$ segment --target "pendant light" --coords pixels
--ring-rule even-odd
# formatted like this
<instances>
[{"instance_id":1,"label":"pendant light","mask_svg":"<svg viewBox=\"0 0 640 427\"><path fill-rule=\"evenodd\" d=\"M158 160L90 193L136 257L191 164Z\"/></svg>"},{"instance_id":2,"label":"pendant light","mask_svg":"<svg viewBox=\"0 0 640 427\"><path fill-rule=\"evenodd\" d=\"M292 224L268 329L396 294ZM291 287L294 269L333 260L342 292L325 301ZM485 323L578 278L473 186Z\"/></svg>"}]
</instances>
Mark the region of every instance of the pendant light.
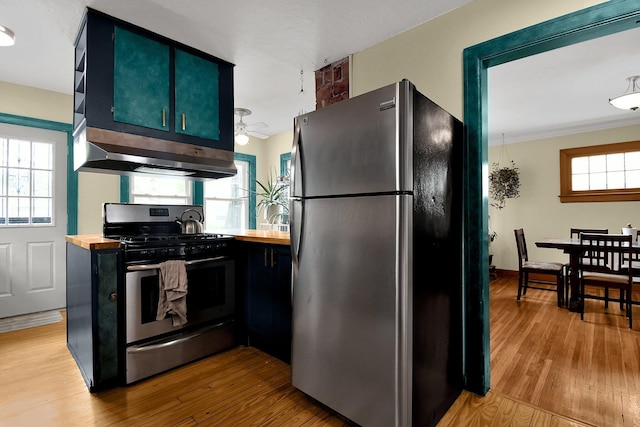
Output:
<instances>
[{"instance_id":1,"label":"pendant light","mask_svg":"<svg viewBox=\"0 0 640 427\"><path fill-rule=\"evenodd\" d=\"M246 145L249 141L249 137L247 133L247 125L243 122L243 117L251 114L251 110L243 108L235 108L234 111L235 115L239 116L240 120L235 125L234 142L239 145Z\"/></svg>"},{"instance_id":2,"label":"pendant light","mask_svg":"<svg viewBox=\"0 0 640 427\"><path fill-rule=\"evenodd\" d=\"M614 98L608 100L614 107L625 110L630 110L634 111L640 107L640 87L637 80L640 80L640 75L637 75L626 78L629 82L627 90L624 94Z\"/></svg>"},{"instance_id":3,"label":"pendant light","mask_svg":"<svg viewBox=\"0 0 640 427\"><path fill-rule=\"evenodd\" d=\"M0 25L0 46L11 46L15 44L15 34L10 29Z\"/></svg>"},{"instance_id":4,"label":"pendant light","mask_svg":"<svg viewBox=\"0 0 640 427\"><path fill-rule=\"evenodd\" d=\"M239 145L245 145L249 142L249 138L244 131L239 131L235 133L234 142Z\"/></svg>"}]
</instances>

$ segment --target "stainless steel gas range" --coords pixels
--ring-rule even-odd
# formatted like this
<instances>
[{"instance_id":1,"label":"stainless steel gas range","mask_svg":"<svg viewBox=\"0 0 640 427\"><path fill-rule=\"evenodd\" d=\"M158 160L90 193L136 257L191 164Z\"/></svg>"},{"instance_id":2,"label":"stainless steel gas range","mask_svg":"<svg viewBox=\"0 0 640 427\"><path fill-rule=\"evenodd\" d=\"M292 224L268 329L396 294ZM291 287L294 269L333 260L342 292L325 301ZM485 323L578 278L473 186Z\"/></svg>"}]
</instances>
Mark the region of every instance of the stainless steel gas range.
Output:
<instances>
[{"instance_id":1,"label":"stainless steel gas range","mask_svg":"<svg viewBox=\"0 0 640 427\"><path fill-rule=\"evenodd\" d=\"M235 344L235 298L234 263L231 246L233 238L225 235L201 233L183 235L180 220L185 212L203 214L202 206L124 204L106 203L103 212L103 233L105 237L120 240L123 254L124 283L125 363L125 382L128 384L231 347ZM182 279L181 288L171 289L178 277ZM177 301L170 311L164 309ZM176 312L180 312L180 321L176 321Z\"/></svg>"}]
</instances>

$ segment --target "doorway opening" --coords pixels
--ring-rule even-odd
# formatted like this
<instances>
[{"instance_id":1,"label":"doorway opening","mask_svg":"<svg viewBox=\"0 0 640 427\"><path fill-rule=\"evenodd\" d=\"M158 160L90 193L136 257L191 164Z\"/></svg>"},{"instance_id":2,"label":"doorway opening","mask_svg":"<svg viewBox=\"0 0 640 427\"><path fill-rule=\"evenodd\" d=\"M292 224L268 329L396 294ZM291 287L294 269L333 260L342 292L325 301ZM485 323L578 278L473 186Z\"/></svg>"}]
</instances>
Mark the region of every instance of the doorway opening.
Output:
<instances>
[{"instance_id":1,"label":"doorway opening","mask_svg":"<svg viewBox=\"0 0 640 427\"><path fill-rule=\"evenodd\" d=\"M465 326L465 372L467 380L466 389L484 396L490 387L489 280L487 273L488 269L488 129L487 117L488 105L487 80L488 68L549 50L573 44L637 27L640 20L640 12L635 5L623 0L610 1L514 32L465 49L463 53L464 83L464 119L468 135L464 149L465 168L464 183L466 191L465 198L464 224L466 245L464 250Z\"/></svg>"}]
</instances>

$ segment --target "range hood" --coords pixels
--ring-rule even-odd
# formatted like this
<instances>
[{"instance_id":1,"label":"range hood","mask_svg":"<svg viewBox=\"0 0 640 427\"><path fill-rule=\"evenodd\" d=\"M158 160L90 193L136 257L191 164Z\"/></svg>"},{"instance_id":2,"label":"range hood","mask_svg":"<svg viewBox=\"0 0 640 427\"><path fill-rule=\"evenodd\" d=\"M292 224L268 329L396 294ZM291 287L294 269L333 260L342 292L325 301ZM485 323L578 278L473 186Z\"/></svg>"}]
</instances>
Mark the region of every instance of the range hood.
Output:
<instances>
[{"instance_id":1,"label":"range hood","mask_svg":"<svg viewBox=\"0 0 640 427\"><path fill-rule=\"evenodd\" d=\"M111 173L125 175L142 173L180 176L202 179L214 179L232 176L237 173L233 152L219 149L171 141L80 125L74 133L74 170L81 171Z\"/></svg>"}]
</instances>

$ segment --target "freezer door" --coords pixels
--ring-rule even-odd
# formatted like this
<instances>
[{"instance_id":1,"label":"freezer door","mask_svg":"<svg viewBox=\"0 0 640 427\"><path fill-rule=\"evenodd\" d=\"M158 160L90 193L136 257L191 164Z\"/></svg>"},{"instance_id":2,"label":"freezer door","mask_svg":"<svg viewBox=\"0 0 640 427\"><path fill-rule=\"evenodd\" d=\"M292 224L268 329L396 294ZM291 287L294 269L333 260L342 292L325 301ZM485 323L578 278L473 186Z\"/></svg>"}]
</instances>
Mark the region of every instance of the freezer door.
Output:
<instances>
[{"instance_id":1,"label":"freezer door","mask_svg":"<svg viewBox=\"0 0 640 427\"><path fill-rule=\"evenodd\" d=\"M411 196L389 196L358 197L304 200L304 210L298 204L298 223L302 223L297 255L298 267L293 279L292 385L362 426L390 426L409 425L411 410L411 380L411 368L407 361L411 352L410 330L411 308L409 286L411 282L412 235L406 231L410 229Z\"/></svg>"},{"instance_id":2,"label":"freezer door","mask_svg":"<svg viewBox=\"0 0 640 427\"><path fill-rule=\"evenodd\" d=\"M407 142L411 131L410 120L404 117L413 99L410 93L413 87L409 82L400 82L297 117L294 126L294 143L292 151L293 182L291 195L295 197L310 197L387 192L410 190L412 171L411 146Z\"/></svg>"}]
</instances>

